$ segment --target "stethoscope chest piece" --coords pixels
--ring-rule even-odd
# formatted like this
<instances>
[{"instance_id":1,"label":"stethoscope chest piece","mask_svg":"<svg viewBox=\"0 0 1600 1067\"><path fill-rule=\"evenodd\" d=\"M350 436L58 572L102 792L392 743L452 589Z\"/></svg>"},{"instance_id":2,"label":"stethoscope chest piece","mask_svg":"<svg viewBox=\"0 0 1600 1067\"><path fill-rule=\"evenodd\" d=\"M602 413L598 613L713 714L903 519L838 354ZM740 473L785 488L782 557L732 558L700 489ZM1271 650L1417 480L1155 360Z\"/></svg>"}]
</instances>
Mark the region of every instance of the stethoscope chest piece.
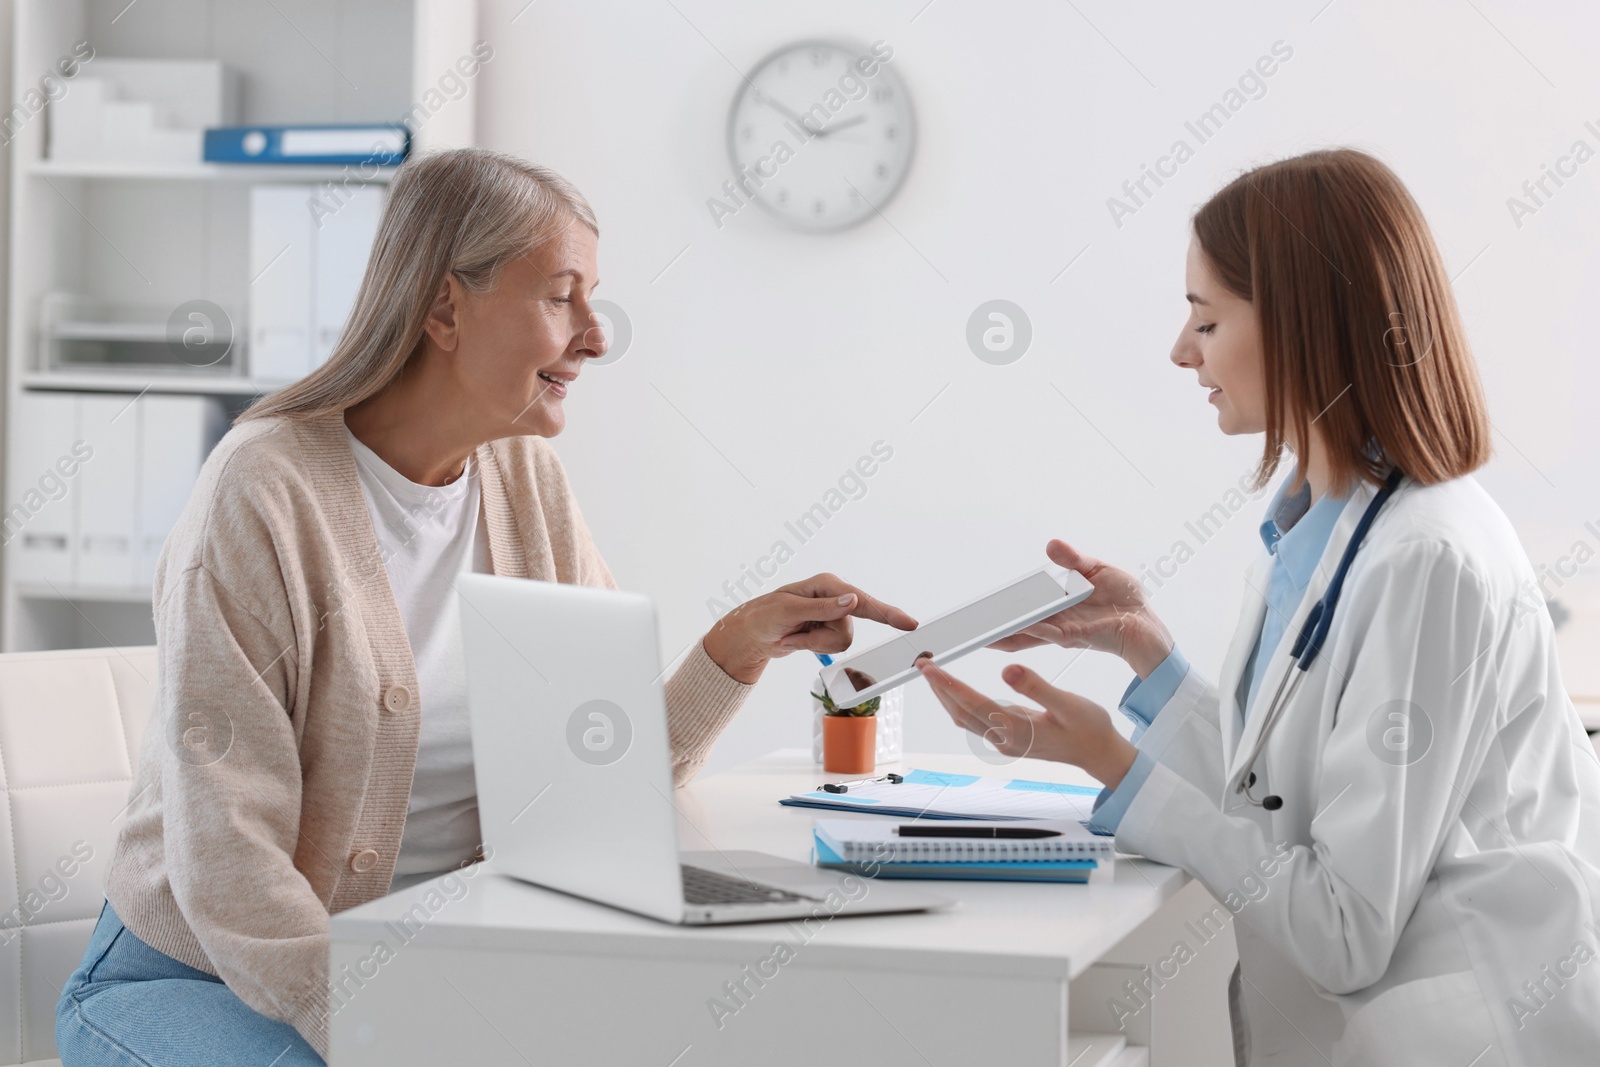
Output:
<instances>
[{"instance_id":1,"label":"stethoscope chest piece","mask_svg":"<svg viewBox=\"0 0 1600 1067\"><path fill-rule=\"evenodd\" d=\"M1283 798L1276 794L1267 794L1260 801L1256 801L1251 791L1256 783L1257 777L1252 769L1240 781L1234 792L1244 796L1248 803L1259 806L1268 811L1277 811L1283 807Z\"/></svg>"}]
</instances>

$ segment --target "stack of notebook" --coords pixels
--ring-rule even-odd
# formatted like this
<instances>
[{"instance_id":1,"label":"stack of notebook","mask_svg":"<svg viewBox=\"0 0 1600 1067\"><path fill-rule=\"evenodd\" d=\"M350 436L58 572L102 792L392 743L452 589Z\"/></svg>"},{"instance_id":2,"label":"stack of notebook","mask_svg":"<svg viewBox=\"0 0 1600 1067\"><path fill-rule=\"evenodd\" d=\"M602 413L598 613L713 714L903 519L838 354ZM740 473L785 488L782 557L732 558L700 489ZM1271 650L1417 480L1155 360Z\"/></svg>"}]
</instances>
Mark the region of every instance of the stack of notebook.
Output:
<instances>
[{"instance_id":1,"label":"stack of notebook","mask_svg":"<svg viewBox=\"0 0 1600 1067\"><path fill-rule=\"evenodd\" d=\"M875 877L940 879L1086 882L1095 867L1114 858L1114 840L1091 833L1078 820L936 821L817 819L813 830L817 865Z\"/></svg>"}]
</instances>

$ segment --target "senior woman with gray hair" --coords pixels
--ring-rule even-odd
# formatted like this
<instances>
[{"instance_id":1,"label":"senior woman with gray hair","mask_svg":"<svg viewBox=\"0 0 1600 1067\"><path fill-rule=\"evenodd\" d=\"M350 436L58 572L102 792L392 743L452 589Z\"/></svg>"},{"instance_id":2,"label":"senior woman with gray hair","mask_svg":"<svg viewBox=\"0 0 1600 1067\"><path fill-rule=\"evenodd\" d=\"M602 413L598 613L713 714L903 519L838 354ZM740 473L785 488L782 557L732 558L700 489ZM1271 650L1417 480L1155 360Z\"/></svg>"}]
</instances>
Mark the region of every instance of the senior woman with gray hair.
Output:
<instances>
[{"instance_id":1,"label":"senior woman with gray hair","mask_svg":"<svg viewBox=\"0 0 1600 1067\"><path fill-rule=\"evenodd\" d=\"M159 669L156 705L92 939L58 1004L57 1038L65 1066L320 1065L327 1052L328 918L335 913L482 858L454 577L464 570L614 588L547 439L564 428L563 397L606 344L589 298L597 281L597 223L586 200L558 174L511 156L469 148L419 157L399 170L345 334L324 366L247 409L213 452L159 560L155 600ZM910 616L825 573L754 598L721 618L665 684L676 783L691 778L769 660L802 649L834 653L849 647L853 614L910 630Z\"/></svg>"}]
</instances>

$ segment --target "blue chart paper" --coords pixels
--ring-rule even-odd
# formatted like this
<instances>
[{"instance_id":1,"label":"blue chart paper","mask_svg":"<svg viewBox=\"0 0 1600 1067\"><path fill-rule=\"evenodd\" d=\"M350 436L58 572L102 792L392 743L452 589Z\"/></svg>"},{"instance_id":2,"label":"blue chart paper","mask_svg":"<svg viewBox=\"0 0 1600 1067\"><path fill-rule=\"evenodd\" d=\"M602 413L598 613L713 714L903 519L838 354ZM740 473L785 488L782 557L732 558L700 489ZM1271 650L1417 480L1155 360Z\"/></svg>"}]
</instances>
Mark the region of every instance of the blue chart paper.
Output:
<instances>
[{"instance_id":1,"label":"blue chart paper","mask_svg":"<svg viewBox=\"0 0 1600 1067\"><path fill-rule=\"evenodd\" d=\"M845 794L818 791L796 794L780 800L780 804L938 819L1075 819L1083 822L1089 818L1100 787L948 774L918 769L908 772L901 783L873 782L850 786Z\"/></svg>"},{"instance_id":2,"label":"blue chart paper","mask_svg":"<svg viewBox=\"0 0 1600 1067\"><path fill-rule=\"evenodd\" d=\"M978 776L948 773L914 769L903 778L905 783L920 785L963 787L978 783L983 780Z\"/></svg>"}]
</instances>

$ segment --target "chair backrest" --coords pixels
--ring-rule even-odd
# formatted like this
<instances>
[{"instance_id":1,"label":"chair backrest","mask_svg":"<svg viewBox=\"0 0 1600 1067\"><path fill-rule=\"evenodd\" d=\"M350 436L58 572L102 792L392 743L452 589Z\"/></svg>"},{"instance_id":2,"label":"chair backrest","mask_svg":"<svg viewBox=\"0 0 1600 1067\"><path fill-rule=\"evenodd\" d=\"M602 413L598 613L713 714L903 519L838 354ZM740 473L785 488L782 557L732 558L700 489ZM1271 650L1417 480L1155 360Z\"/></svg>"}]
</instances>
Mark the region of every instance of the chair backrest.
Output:
<instances>
[{"instance_id":1,"label":"chair backrest","mask_svg":"<svg viewBox=\"0 0 1600 1067\"><path fill-rule=\"evenodd\" d=\"M0 654L0 796L7 811L0 821L0 1029L0 1064L17 1064L55 1057L55 1008L60 989L80 961L101 908L105 876L129 800L130 783L153 702L156 673L155 647Z\"/></svg>"}]
</instances>

